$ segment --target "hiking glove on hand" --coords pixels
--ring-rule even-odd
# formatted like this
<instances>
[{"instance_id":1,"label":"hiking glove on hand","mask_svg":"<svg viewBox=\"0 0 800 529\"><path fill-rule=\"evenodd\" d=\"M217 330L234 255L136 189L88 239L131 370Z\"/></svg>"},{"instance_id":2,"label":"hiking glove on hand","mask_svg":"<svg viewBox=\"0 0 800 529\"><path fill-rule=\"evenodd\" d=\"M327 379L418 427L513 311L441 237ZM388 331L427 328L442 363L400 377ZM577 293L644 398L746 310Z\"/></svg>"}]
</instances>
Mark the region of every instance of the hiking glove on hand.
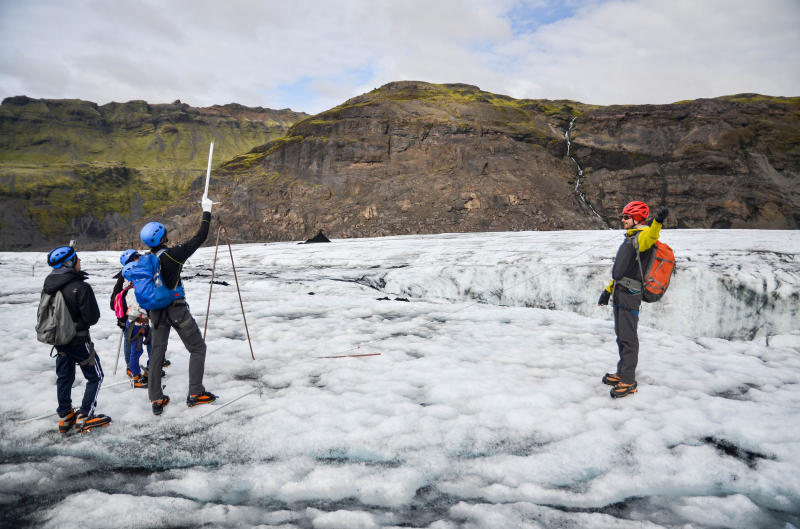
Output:
<instances>
[{"instance_id":1,"label":"hiking glove on hand","mask_svg":"<svg viewBox=\"0 0 800 529\"><path fill-rule=\"evenodd\" d=\"M212 209L212 201L208 197L204 197L201 202L203 212L208 212L210 213Z\"/></svg>"},{"instance_id":2,"label":"hiking glove on hand","mask_svg":"<svg viewBox=\"0 0 800 529\"><path fill-rule=\"evenodd\" d=\"M604 290L601 295L599 299L598 304L599 306L603 306L608 305L609 300L611 295L611 293L606 290Z\"/></svg>"},{"instance_id":3,"label":"hiking glove on hand","mask_svg":"<svg viewBox=\"0 0 800 529\"><path fill-rule=\"evenodd\" d=\"M655 219L655 220L662 224L667 217L669 213L669 211L666 207L662 207L656 212Z\"/></svg>"}]
</instances>

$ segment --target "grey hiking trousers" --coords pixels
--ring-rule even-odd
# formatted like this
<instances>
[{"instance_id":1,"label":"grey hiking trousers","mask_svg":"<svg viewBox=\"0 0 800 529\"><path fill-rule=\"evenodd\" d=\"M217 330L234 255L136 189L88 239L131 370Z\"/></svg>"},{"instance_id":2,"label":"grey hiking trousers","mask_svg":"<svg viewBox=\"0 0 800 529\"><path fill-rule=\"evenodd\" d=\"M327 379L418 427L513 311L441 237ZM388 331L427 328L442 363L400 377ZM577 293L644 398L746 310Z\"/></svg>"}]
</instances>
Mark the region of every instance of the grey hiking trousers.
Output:
<instances>
[{"instance_id":1,"label":"grey hiking trousers","mask_svg":"<svg viewBox=\"0 0 800 529\"><path fill-rule=\"evenodd\" d=\"M623 287L614 288L613 305L613 310L618 347L620 359L617 366L617 372L623 384L632 384L635 380L635 373L638 362L639 345L638 332L639 311L641 307L642 294L633 294Z\"/></svg>"},{"instance_id":2,"label":"grey hiking trousers","mask_svg":"<svg viewBox=\"0 0 800 529\"><path fill-rule=\"evenodd\" d=\"M148 392L151 402L164 398L161 373L171 329L175 328L184 345L190 354L189 367L189 382L188 395L196 395L206 390L203 385L204 367L206 352L206 345L196 323L189 310L188 305L171 305L163 309L151 310L151 336L152 346L148 374Z\"/></svg>"}]
</instances>

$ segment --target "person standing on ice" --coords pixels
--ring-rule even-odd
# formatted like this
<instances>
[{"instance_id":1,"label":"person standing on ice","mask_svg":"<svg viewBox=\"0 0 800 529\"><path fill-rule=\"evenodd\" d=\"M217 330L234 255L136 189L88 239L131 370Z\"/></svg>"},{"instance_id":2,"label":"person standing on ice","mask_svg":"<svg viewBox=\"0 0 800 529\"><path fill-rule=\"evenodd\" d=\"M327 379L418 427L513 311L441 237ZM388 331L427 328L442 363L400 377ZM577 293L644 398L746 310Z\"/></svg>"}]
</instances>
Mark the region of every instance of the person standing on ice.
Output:
<instances>
[{"instance_id":1,"label":"person standing on ice","mask_svg":"<svg viewBox=\"0 0 800 529\"><path fill-rule=\"evenodd\" d=\"M126 315L129 311L130 299L135 297L132 291L128 290L122 297L122 299L117 300L120 293L127 288L131 287L130 279L124 277L123 272L127 266L135 264L140 259L140 254L134 249L129 249L121 254L120 259L123 269L113 277L119 279L113 289L110 303L112 311L117 312L116 302L122 301L122 307L123 315L117 318L117 324L123 332L124 342L124 356L126 364L126 372L128 377L132 379L134 378L130 368L130 363L131 347L127 324L128 319ZM148 359L151 351L151 344L149 340L147 341ZM165 359L162 367L167 367L172 364L169 360Z\"/></svg>"},{"instance_id":2,"label":"person standing on ice","mask_svg":"<svg viewBox=\"0 0 800 529\"><path fill-rule=\"evenodd\" d=\"M126 371L129 378L133 378L130 371L130 346L126 330L126 316L117 317L117 326L122 330L124 338L124 358L127 366ZM112 311L116 312L115 302L118 296L127 285L121 271L112 277L117 279L110 298L110 307ZM121 254L120 258L120 262L123 268L130 263L137 261L140 255L135 249L128 249Z\"/></svg>"},{"instance_id":3,"label":"person standing on ice","mask_svg":"<svg viewBox=\"0 0 800 529\"><path fill-rule=\"evenodd\" d=\"M620 398L637 391L635 373L638 362L639 344L637 327L642 299L643 279L641 275L640 261L647 262L650 256L648 252L655 252L654 244L658 239L662 225L669 212L665 207L660 208L649 227L645 222L649 215L649 207L643 202L635 201L627 204L622 211L622 223L626 231L625 239L618 250L612 271L612 280L600 296L598 305L605 306L612 300L616 335L620 358L615 374L606 373L602 380L603 383L614 387L611 391L611 398Z\"/></svg>"},{"instance_id":4,"label":"person standing on ice","mask_svg":"<svg viewBox=\"0 0 800 529\"><path fill-rule=\"evenodd\" d=\"M163 394L161 382L161 370L155 366L163 366L171 328L175 328L184 345L190 353L189 368L189 385L186 403L189 407L214 402L218 396L204 390L203 380L206 351L206 345L197 325L190 312L186 299L182 296L162 309L150 310L152 351L149 365L156 367L148 372L148 391L154 415L159 415L170 401L169 396ZM183 265L207 239L210 226L212 202L209 198L203 198L202 203L203 214L199 230L193 238L183 244L168 248L167 229L160 222L151 222L144 226L140 234L141 240L151 248L150 253L158 257L164 284L173 289L183 292L180 274Z\"/></svg>"},{"instance_id":5,"label":"person standing on ice","mask_svg":"<svg viewBox=\"0 0 800 529\"><path fill-rule=\"evenodd\" d=\"M148 352L147 369L149 371L150 357L152 352L151 341L151 334L148 313L140 307L136 299L134 290L131 286L125 293L127 324L125 332L126 344L129 344L129 350L125 352L128 359L128 375L132 380L134 388L148 388L147 370L143 374L138 362L146 346ZM132 262L123 267L122 274L126 281L126 286L130 285L132 269L136 266L136 262ZM164 376L163 370L160 375Z\"/></svg>"},{"instance_id":6,"label":"person standing on ice","mask_svg":"<svg viewBox=\"0 0 800 529\"><path fill-rule=\"evenodd\" d=\"M57 412L60 418L58 430L62 433L67 433L74 425L80 433L109 424L113 421L109 416L95 414L97 399L104 377L102 368L89 332L90 327L96 324L100 317L100 311L92 288L85 280L88 275L81 270L81 261L74 249L68 246L54 249L48 255L47 262L53 271L44 279L43 294L53 296L60 292L70 316L75 325L75 336L64 345L54 345L57 352L56 362L58 407ZM75 365L80 366L86 383L82 404L77 417L72 406L71 391L75 376Z\"/></svg>"}]
</instances>

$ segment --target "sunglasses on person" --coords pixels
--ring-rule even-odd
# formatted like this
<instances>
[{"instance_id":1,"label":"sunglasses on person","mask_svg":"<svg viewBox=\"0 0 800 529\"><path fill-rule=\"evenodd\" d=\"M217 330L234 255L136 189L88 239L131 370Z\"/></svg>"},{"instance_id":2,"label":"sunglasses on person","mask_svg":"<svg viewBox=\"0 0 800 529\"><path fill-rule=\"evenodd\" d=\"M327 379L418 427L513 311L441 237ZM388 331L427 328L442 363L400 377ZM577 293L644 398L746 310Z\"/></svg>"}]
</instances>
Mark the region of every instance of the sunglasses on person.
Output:
<instances>
[{"instance_id":1,"label":"sunglasses on person","mask_svg":"<svg viewBox=\"0 0 800 529\"><path fill-rule=\"evenodd\" d=\"M627 214L622 216L622 220L628 220L633 219L633 217Z\"/></svg>"}]
</instances>

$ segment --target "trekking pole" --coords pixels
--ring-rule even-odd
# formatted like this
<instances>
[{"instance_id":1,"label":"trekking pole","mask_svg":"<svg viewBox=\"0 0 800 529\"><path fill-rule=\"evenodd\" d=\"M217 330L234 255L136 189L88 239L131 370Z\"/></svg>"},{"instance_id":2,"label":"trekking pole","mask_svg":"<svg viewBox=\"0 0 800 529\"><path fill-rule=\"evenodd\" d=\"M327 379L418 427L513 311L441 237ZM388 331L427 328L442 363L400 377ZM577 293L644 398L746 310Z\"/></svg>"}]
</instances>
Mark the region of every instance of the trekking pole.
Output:
<instances>
[{"instance_id":1,"label":"trekking pole","mask_svg":"<svg viewBox=\"0 0 800 529\"><path fill-rule=\"evenodd\" d=\"M208 198L208 191L209 187L210 175L212 163L214 143L213 140L210 144L209 161L208 159L207 175L203 197L204 198Z\"/></svg>"},{"instance_id":2,"label":"trekking pole","mask_svg":"<svg viewBox=\"0 0 800 529\"><path fill-rule=\"evenodd\" d=\"M203 418L239 400L246 396L251 394L258 390L262 390L260 386L254 388L246 393L220 406L216 407L210 411L201 416L200 418Z\"/></svg>"},{"instance_id":3,"label":"trekking pole","mask_svg":"<svg viewBox=\"0 0 800 529\"><path fill-rule=\"evenodd\" d=\"M117 370L118 362L120 356L121 348L122 343L124 334L126 331L123 329L121 332L120 338L118 346L118 352L116 357L115 366L113 373L113 375L115 375Z\"/></svg>"},{"instance_id":4,"label":"trekking pole","mask_svg":"<svg viewBox=\"0 0 800 529\"><path fill-rule=\"evenodd\" d=\"M207 330L207 326L210 314L210 304L214 281L217 256L220 237L223 229L225 232L233 270L244 323L252 359L255 360L251 341L247 324L240 290L231 247L229 235L226 226L220 226L218 230L214 259L212 269L212 275L209 293L206 316L204 327L203 338L205 340Z\"/></svg>"}]
</instances>

